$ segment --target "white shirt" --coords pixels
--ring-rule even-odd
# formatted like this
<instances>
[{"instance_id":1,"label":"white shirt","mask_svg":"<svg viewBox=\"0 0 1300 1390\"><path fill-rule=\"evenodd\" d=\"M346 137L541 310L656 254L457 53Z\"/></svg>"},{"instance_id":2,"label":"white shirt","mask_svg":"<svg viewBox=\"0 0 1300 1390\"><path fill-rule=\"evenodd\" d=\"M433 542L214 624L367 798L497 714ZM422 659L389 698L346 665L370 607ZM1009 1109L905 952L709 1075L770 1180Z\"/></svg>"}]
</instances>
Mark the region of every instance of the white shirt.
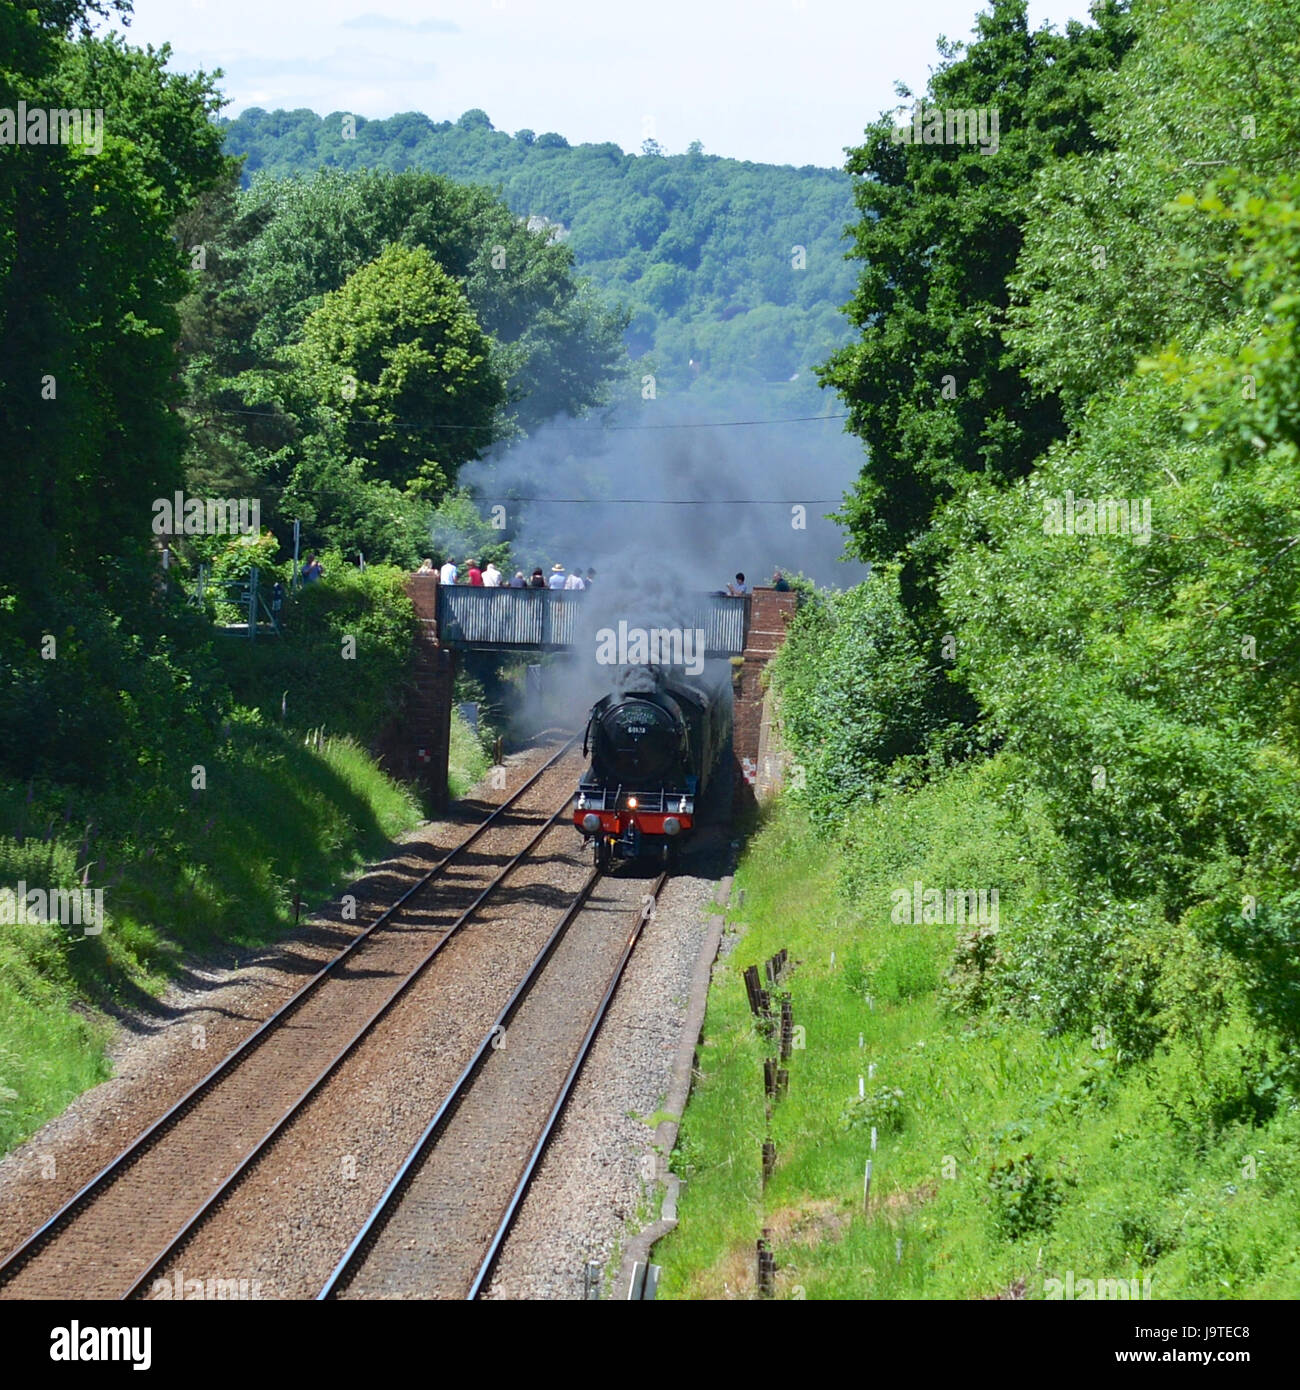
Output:
<instances>
[{"instance_id":1,"label":"white shirt","mask_svg":"<svg viewBox=\"0 0 1300 1390\"><path fill-rule=\"evenodd\" d=\"M548 583L548 587L553 590L559 590L565 588L568 579L564 573L553 573L549 578Z\"/></svg>"},{"instance_id":2,"label":"white shirt","mask_svg":"<svg viewBox=\"0 0 1300 1390\"><path fill-rule=\"evenodd\" d=\"M494 564L489 564L487 568L483 571L483 582L485 587L500 587L501 575Z\"/></svg>"},{"instance_id":3,"label":"white shirt","mask_svg":"<svg viewBox=\"0 0 1300 1390\"><path fill-rule=\"evenodd\" d=\"M446 585L455 585L458 571L454 563L448 561L441 566L440 573L440 583Z\"/></svg>"},{"instance_id":4,"label":"white shirt","mask_svg":"<svg viewBox=\"0 0 1300 1390\"><path fill-rule=\"evenodd\" d=\"M565 581L564 586L564 590L584 590L586 586L581 574L575 573L569 575Z\"/></svg>"}]
</instances>

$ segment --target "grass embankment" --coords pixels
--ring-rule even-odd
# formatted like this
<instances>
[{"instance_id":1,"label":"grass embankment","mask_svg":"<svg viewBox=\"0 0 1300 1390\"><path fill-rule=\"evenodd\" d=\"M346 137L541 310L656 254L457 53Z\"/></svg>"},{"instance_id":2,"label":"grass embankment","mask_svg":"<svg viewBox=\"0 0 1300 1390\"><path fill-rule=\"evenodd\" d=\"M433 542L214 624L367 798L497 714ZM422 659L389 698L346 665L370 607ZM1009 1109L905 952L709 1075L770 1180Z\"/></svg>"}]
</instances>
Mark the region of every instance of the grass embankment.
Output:
<instances>
[{"instance_id":1,"label":"grass embankment","mask_svg":"<svg viewBox=\"0 0 1300 1390\"><path fill-rule=\"evenodd\" d=\"M83 880L104 890L102 933L84 936L79 928L41 922L0 926L0 1151L8 1151L83 1090L110 1075L104 1048L112 1030L103 1008L147 1006L182 969L183 956L254 947L275 939L293 925L295 893L309 912L338 890L397 835L418 823L422 812L412 792L388 779L359 745L346 738L314 739L238 720L205 767L206 787L192 790L183 809L150 804L128 787L98 800L85 827L47 807L11 805L7 822L18 834L0 837L0 885L75 886ZM458 777L472 777L471 754L461 750Z\"/></svg>"},{"instance_id":2,"label":"grass embankment","mask_svg":"<svg viewBox=\"0 0 1300 1390\"><path fill-rule=\"evenodd\" d=\"M707 1014L698 1081L682 1125L674 1168L686 1177L678 1227L656 1250L664 1271L660 1297L713 1298L754 1294L755 1238L770 1229L780 1298L1042 1298L1048 1279L1143 1279L1154 1298L1293 1298L1299 1295L1300 1113L1284 1103L1264 1123L1225 1118L1197 1100L1244 1044L1229 1021L1216 1036L1168 1043L1147 1059L1119 1066L1104 1036L1048 1036L1026 1021L954 1010L945 980L960 927L894 924L894 889L913 884L999 886L999 928L1005 933L1036 892L1035 848L1006 829L984 771L977 768L862 810L862 823L846 848L813 838L795 807L779 806L745 853L736 880L746 899L731 915L749 927L715 979ZM762 1059L777 1050L760 1039L747 1004L741 971L784 947L799 964L787 981L804 1044L792 1054L788 1094L774 1104L770 1130L778 1161L767 1191L760 1190L760 1149L765 1135ZM862 1215L864 1163L873 1158L870 1214Z\"/></svg>"},{"instance_id":3,"label":"grass embankment","mask_svg":"<svg viewBox=\"0 0 1300 1390\"><path fill-rule=\"evenodd\" d=\"M448 789L452 800L461 798L486 775L492 763L484 748L482 738L462 717L457 709L452 710L448 760Z\"/></svg>"}]
</instances>

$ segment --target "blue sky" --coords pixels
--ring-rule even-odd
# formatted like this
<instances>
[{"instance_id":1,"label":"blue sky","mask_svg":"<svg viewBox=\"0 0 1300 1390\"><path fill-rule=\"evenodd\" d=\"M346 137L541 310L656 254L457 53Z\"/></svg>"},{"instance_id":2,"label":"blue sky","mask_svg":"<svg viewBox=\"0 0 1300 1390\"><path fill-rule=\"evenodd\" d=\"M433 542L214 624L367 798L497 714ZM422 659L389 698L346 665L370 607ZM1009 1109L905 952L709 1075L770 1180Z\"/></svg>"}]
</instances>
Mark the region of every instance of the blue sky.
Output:
<instances>
[{"instance_id":1,"label":"blue sky","mask_svg":"<svg viewBox=\"0 0 1300 1390\"><path fill-rule=\"evenodd\" d=\"M612 140L633 151L649 133L674 154L699 138L707 151L764 162L837 165L866 122L894 102L895 79L919 90L936 58L935 37L966 38L979 0L658 0L640 5L610 0L136 0L128 35L135 45L172 43L176 69L223 68L227 116L255 106L354 112L371 118L417 109L440 121L479 106L500 130L556 130L572 142ZM1087 17L1087 0L1030 0L1033 24Z\"/></svg>"}]
</instances>

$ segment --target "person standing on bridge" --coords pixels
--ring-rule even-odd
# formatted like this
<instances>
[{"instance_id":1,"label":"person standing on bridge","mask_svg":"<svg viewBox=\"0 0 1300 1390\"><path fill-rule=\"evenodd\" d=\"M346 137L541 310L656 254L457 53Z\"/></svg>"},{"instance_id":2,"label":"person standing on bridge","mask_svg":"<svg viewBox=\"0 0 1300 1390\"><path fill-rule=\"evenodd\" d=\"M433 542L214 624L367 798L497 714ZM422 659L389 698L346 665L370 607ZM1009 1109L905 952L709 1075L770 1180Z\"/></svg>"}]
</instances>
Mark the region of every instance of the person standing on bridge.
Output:
<instances>
[{"instance_id":1,"label":"person standing on bridge","mask_svg":"<svg viewBox=\"0 0 1300 1390\"><path fill-rule=\"evenodd\" d=\"M440 568L439 575L441 584L446 585L454 585L457 581L458 570L454 562L449 557Z\"/></svg>"},{"instance_id":2,"label":"person standing on bridge","mask_svg":"<svg viewBox=\"0 0 1300 1390\"><path fill-rule=\"evenodd\" d=\"M467 560L468 572L468 582L470 586L477 587L484 587L484 579L482 571L477 560Z\"/></svg>"},{"instance_id":3,"label":"person standing on bridge","mask_svg":"<svg viewBox=\"0 0 1300 1390\"><path fill-rule=\"evenodd\" d=\"M501 586L501 573L495 565L495 563L490 561L483 572L483 586L495 588Z\"/></svg>"},{"instance_id":4,"label":"person standing on bridge","mask_svg":"<svg viewBox=\"0 0 1300 1390\"><path fill-rule=\"evenodd\" d=\"M738 572L733 583L728 585L726 592L732 596L748 596L751 592L751 587L746 581L743 573Z\"/></svg>"},{"instance_id":5,"label":"person standing on bridge","mask_svg":"<svg viewBox=\"0 0 1300 1390\"><path fill-rule=\"evenodd\" d=\"M582 574L580 567L576 567L573 571L569 573L565 581L564 586L565 591L579 591L584 590L586 586Z\"/></svg>"},{"instance_id":6,"label":"person standing on bridge","mask_svg":"<svg viewBox=\"0 0 1300 1390\"><path fill-rule=\"evenodd\" d=\"M549 588L552 590L561 590L565 588L567 577L564 568L561 564L557 563L552 566L552 571L549 580Z\"/></svg>"},{"instance_id":7,"label":"person standing on bridge","mask_svg":"<svg viewBox=\"0 0 1300 1390\"><path fill-rule=\"evenodd\" d=\"M537 566L532 573L529 585L530 588L537 589L545 589L547 586L545 577L541 568Z\"/></svg>"},{"instance_id":8,"label":"person standing on bridge","mask_svg":"<svg viewBox=\"0 0 1300 1390\"><path fill-rule=\"evenodd\" d=\"M509 583L509 587L513 589L522 589L526 587L527 583L522 570L517 570L514 576Z\"/></svg>"}]
</instances>

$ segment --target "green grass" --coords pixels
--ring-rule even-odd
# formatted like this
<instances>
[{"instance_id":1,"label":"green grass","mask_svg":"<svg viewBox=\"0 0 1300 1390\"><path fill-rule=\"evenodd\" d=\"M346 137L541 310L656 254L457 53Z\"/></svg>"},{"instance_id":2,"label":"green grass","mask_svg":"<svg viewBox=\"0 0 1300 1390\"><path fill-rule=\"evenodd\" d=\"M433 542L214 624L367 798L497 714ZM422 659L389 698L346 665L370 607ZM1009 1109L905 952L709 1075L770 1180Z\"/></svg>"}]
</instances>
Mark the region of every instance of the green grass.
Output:
<instances>
[{"instance_id":1,"label":"green grass","mask_svg":"<svg viewBox=\"0 0 1300 1390\"><path fill-rule=\"evenodd\" d=\"M95 803L87 830L8 800L10 835L0 837L0 884L73 886L86 870L91 886L104 886L105 923L99 936L54 924L0 925L0 1151L8 1151L85 1089L110 1074L104 1050L111 1030L103 1010L115 1005L148 1008L188 953L211 954L226 946L251 947L276 939L294 924L294 895L301 895L304 915L317 908L422 815L413 793L385 777L361 746L347 738L308 739L246 719L233 721L227 736L204 765L205 787L196 790L188 766L181 800L125 787Z\"/></svg>"},{"instance_id":2,"label":"green grass","mask_svg":"<svg viewBox=\"0 0 1300 1390\"><path fill-rule=\"evenodd\" d=\"M109 1031L105 1022L83 1014L70 1007L73 996L67 989L22 980L23 971L12 963L16 952L8 945L0 953L0 1145L7 1151L83 1091L107 1078L111 1072L104 1051Z\"/></svg>"},{"instance_id":3,"label":"green grass","mask_svg":"<svg viewBox=\"0 0 1300 1390\"><path fill-rule=\"evenodd\" d=\"M183 793L125 785L71 819L70 804L27 805L13 792L4 804L10 836L0 836L0 883L73 887L90 861L89 883L104 888L105 927L98 937L52 924L0 925L0 1153L10 1150L83 1091L111 1074L105 1051L112 1029L105 1011L116 1006L148 1009L190 953L206 955L261 945L279 938L293 925L295 896L308 916L422 816L413 791L387 778L356 740L288 731L245 711L203 764L204 786L195 789L190 765L183 768ZM453 710L449 782L452 797L462 797L488 770L489 760L470 726Z\"/></svg>"},{"instance_id":4,"label":"green grass","mask_svg":"<svg viewBox=\"0 0 1300 1390\"><path fill-rule=\"evenodd\" d=\"M465 796L472 787L486 775L491 763L479 737L456 708L452 709L448 763L448 794L454 799Z\"/></svg>"},{"instance_id":5,"label":"green grass","mask_svg":"<svg viewBox=\"0 0 1300 1390\"><path fill-rule=\"evenodd\" d=\"M796 806L780 805L745 853L735 884L747 891L741 918L749 928L713 981L700 1057L701 1074L684 1117L673 1167L686 1178L678 1227L657 1249L663 1298L752 1296L755 1239L769 1228L778 1268L778 1296L817 1298L982 1298L1015 1291L1041 1298L1046 1278L1150 1278L1153 1298L1296 1297L1300 1292L1300 1111L1286 1102L1260 1126L1214 1116L1206 1078L1246 1066L1254 1040L1247 1026L1228 1016L1210 1041L1208 1062L1177 1041L1145 1062L1121 1065L1089 1036L1048 1036L1028 1022L951 1012L941 988L959 928L892 922L892 890L920 878L927 886L1000 887L1000 927L1016 920L1037 892L1036 845L1019 839L998 816L986 771L978 768L865 811L845 847L812 839ZM799 964L789 979L797 1035L788 1094L776 1103L771 1124L778 1165L765 1193L760 1190L760 1153L765 1131L762 1062L774 1049L759 1039L740 975L784 946ZM870 1215L862 1213L863 1168L873 1159Z\"/></svg>"}]
</instances>

